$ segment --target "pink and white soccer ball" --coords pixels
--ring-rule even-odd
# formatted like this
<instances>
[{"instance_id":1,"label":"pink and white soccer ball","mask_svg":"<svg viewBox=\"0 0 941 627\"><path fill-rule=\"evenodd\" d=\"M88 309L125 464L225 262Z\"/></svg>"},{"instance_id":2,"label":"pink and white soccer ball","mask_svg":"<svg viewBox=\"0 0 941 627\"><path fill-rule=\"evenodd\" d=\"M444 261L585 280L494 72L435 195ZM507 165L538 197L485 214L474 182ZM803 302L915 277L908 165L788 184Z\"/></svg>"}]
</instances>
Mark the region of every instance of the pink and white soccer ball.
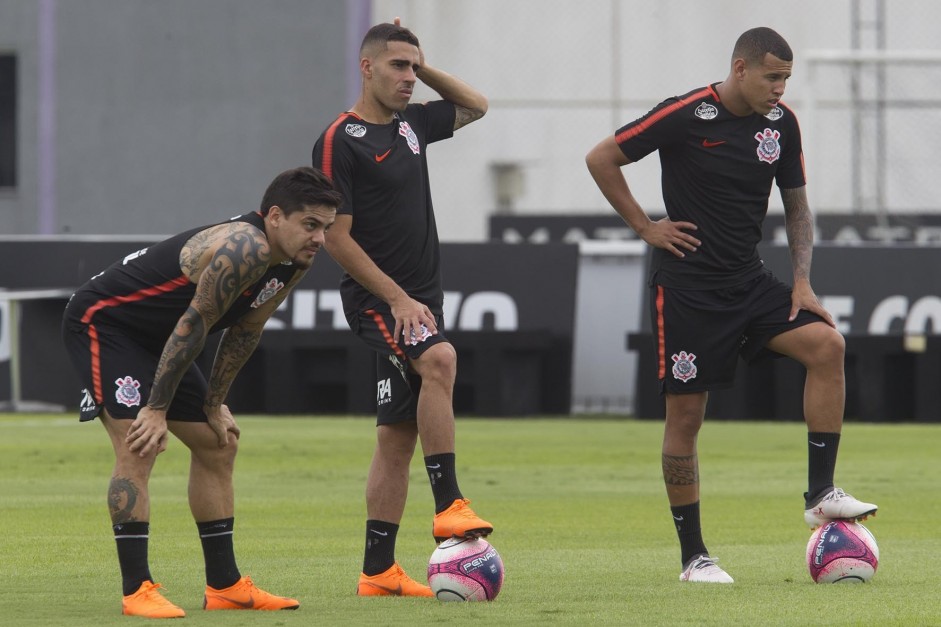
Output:
<instances>
[{"instance_id":1,"label":"pink and white soccer ball","mask_svg":"<svg viewBox=\"0 0 941 627\"><path fill-rule=\"evenodd\" d=\"M493 546L484 539L451 538L439 544L430 559L428 567L428 584L439 600L446 601L493 601L500 592L504 578L504 569L501 557Z\"/></svg>"},{"instance_id":2,"label":"pink and white soccer ball","mask_svg":"<svg viewBox=\"0 0 941 627\"><path fill-rule=\"evenodd\" d=\"M879 560L879 549L875 539L871 532L861 524L853 521L832 521L814 530L808 542L806 552L807 562L811 578L818 583L855 582L865 582L870 580L876 572Z\"/></svg>"}]
</instances>

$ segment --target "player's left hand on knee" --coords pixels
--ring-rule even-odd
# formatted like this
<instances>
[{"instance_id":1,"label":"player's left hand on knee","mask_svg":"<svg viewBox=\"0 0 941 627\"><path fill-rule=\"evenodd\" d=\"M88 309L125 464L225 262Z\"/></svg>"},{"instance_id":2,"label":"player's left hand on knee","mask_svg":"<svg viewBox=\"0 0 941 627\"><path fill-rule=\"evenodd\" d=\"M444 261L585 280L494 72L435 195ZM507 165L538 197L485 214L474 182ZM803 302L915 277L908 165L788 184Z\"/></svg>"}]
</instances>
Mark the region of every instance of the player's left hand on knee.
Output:
<instances>
[{"instance_id":1,"label":"player's left hand on knee","mask_svg":"<svg viewBox=\"0 0 941 627\"><path fill-rule=\"evenodd\" d=\"M216 411L207 411L208 423L210 427L217 436L219 448L223 448L228 445L228 434L231 433L238 439L240 435L240 429L237 424L227 405L222 404Z\"/></svg>"}]
</instances>

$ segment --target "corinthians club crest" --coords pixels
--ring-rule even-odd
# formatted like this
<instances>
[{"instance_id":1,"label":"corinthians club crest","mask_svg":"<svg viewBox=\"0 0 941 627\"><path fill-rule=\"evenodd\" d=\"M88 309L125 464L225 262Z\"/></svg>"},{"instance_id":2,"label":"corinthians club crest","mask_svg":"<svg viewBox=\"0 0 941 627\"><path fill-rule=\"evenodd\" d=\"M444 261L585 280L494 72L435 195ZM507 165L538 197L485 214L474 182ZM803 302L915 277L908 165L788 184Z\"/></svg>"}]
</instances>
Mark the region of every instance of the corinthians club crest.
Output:
<instances>
[{"instance_id":1,"label":"corinthians club crest","mask_svg":"<svg viewBox=\"0 0 941 627\"><path fill-rule=\"evenodd\" d=\"M115 396L117 402L128 407L139 406L141 401L141 395L139 390L141 383L130 376L126 376L115 380L116 388Z\"/></svg>"},{"instance_id":2,"label":"corinthians club crest","mask_svg":"<svg viewBox=\"0 0 941 627\"><path fill-rule=\"evenodd\" d=\"M759 160L770 164L779 159L781 150L779 139L781 135L779 131L765 128L763 132L756 133L755 138L758 142L757 155Z\"/></svg>"},{"instance_id":3,"label":"corinthians club crest","mask_svg":"<svg viewBox=\"0 0 941 627\"><path fill-rule=\"evenodd\" d=\"M402 120L399 124L399 135L405 137L408 145L412 152L416 155L420 153L420 144L416 133L412 130L407 121Z\"/></svg>"},{"instance_id":4,"label":"corinthians club crest","mask_svg":"<svg viewBox=\"0 0 941 627\"><path fill-rule=\"evenodd\" d=\"M258 308L273 297L284 287L284 283L275 278L271 278L265 285L259 293L254 301L251 305L251 308Z\"/></svg>"},{"instance_id":5,"label":"corinthians club crest","mask_svg":"<svg viewBox=\"0 0 941 627\"><path fill-rule=\"evenodd\" d=\"M696 377L697 373L697 366L693 363L696 358L694 354L682 351L671 356L674 363L672 370L674 378L684 382Z\"/></svg>"}]
</instances>

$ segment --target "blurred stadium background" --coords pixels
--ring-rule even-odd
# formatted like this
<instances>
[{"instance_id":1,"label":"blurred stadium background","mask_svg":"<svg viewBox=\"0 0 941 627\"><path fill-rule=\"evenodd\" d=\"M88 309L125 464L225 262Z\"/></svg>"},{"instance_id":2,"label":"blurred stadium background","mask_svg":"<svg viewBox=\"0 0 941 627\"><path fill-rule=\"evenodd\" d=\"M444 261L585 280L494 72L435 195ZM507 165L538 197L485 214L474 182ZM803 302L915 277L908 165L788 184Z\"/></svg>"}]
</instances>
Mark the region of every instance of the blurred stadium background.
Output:
<instances>
[{"instance_id":1,"label":"blurred stadium background","mask_svg":"<svg viewBox=\"0 0 941 627\"><path fill-rule=\"evenodd\" d=\"M491 98L488 117L434 148L430 162L440 236L455 252L462 275L446 274L456 332L524 335L513 353L495 357L510 364L497 397L481 402L482 379L468 378L461 402L466 412L509 406L513 413L653 412L643 384L643 250L612 214L584 168L583 155L598 141L663 98L726 77L733 40L746 28L767 24L783 34L795 50L794 73L784 98L801 116L810 194L825 244L815 266L814 283L850 338L851 410L866 419L938 420L941 304L936 246L941 242L941 201L935 190L939 169L934 141L941 130L941 51L935 25L941 6L928 0L749 1L525 0L265 0L0 0L0 287L8 290L0 304L0 398L14 397L10 354L23 349L18 396L67 405L56 387L70 382L67 369L49 378L58 330L50 328L62 299L17 300L12 290L74 288L115 250L255 207L264 186L277 171L308 163L316 135L358 94L357 49L368 25L398 16L421 38L428 62L468 80ZM475 274L474 256L503 258L506 243L548 243L525 254L538 257L578 242L577 254L558 252L560 312L554 320L528 314L523 302L540 285L524 275L517 286L494 288L485 280L502 266L484 265ZM283 315L281 331L331 330L340 370L355 362L342 319L329 318L329 285L320 283ZM662 211L657 160L650 157L627 171L638 199L652 212ZM715 404L718 414L800 418L791 405L740 396ZM772 371L750 375L752 396L795 397L799 374ZM781 239L780 200L772 192L767 245L772 259ZM461 367L483 372L481 363L497 354L476 355L482 336L468 335ZM342 400L370 393L364 388L336 390L331 410L362 410ZM477 318L467 311L477 296Z\"/></svg>"}]
</instances>

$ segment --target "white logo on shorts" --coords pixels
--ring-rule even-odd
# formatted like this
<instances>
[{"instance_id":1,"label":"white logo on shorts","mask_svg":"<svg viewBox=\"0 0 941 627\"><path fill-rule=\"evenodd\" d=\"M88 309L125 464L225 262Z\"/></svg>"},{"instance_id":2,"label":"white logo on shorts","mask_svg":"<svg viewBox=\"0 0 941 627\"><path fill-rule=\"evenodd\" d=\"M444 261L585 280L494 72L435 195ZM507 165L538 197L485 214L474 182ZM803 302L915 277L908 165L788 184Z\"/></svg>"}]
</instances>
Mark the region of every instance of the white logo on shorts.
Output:
<instances>
[{"instance_id":1,"label":"white logo on shorts","mask_svg":"<svg viewBox=\"0 0 941 627\"><path fill-rule=\"evenodd\" d=\"M414 328L407 331L403 329L403 337L406 343L413 345L417 345L418 343L423 342L427 339L432 336L430 331L425 324L421 324L418 334Z\"/></svg>"},{"instance_id":2,"label":"white logo on shorts","mask_svg":"<svg viewBox=\"0 0 941 627\"><path fill-rule=\"evenodd\" d=\"M139 390L140 382L133 379L130 375L123 378L119 378L115 381L117 388L115 395L117 402L128 407L139 406L141 401L141 396Z\"/></svg>"},{"instance_id":3,"label":"white logo on shorts","mask_svg":"<svg viewBox=\"0 0 941 627\"><path fill-rule=\"evenodd\" d=\"M382 405L391 402L392 398L391 379L389 378L382 380L377 381L377 404Z\"/></svg>"},{"instance_id":4,"label":"white logo on shorts","mask_svg":"<svg viewBox=\"0 0 941 627\"><path fill-rule=\"evenodd\" d=\"M694 354L681 351L677 354L671 355L674 362L672 372L675 378L685 383L689 380L696 377L697 373L697 366L693 363L696 358Z\"/></svg>"}]
</instances>

